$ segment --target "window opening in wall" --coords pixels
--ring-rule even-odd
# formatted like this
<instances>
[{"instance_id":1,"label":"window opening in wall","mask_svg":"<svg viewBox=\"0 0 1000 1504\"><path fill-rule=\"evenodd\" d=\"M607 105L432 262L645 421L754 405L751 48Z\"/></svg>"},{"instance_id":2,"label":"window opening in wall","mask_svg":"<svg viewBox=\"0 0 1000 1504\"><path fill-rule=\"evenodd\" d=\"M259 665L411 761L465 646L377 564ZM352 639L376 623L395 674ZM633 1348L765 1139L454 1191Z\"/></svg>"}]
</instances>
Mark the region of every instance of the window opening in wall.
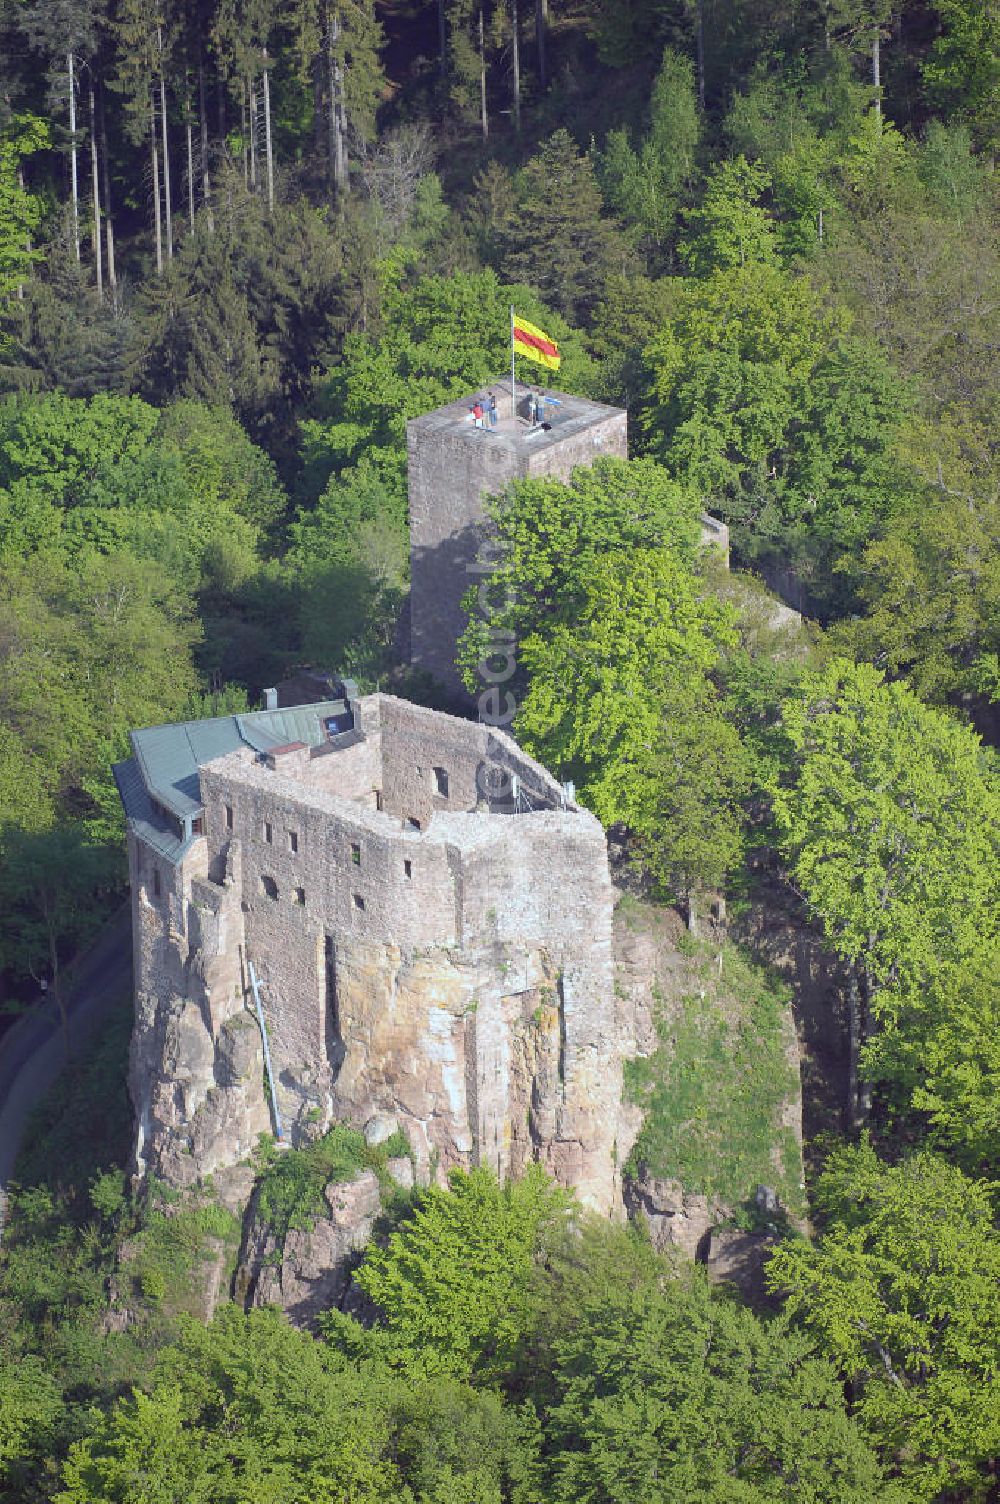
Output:
<instances>
[{"instance_id":1,"label":"window opening in wall","mask_svg":"<svg viewBox=\"0 0 1000 1504\"><path fill-rule=\"evenodd\" d=\"M362 895L355 893L353 897L354 908L362 912L365 908L365 901Z\"/></svg>"},{"instance_id":2,"label":"window opening in wall","mask_svg":"<svg viewBox=\"0 0 1000 1504\"><path fill-rule=\"evenodd\" d=\"M407 822L408 827L419 831L421 828L421 824L418 818L412 817L408 817Z\"/></svg>"},{"instance_id":3,"label":"window opening in wall","mask_svg":"<svg viewBox=\"0 0 1000 1504\"><path fill-rule=\"evenodd\" d=\"M261 875L261 886L264 893L270 900L278 900L278 889L277 884L273 877L266 875Z\"/></svg>"},{"instance_id":4,"label":"window opening in wall","mask_svg":"<svg viewBox=\"0 0 1000 1504\"><path fill-rule=\"evenodd\" d=\"M299 842L298 833L295 831L289 831L288 834L289 848L294 853L298 851L299 847Z\"/></svg>"},{"instance_id":5,"label":"window opening in wall","mask_svg":"<svg viewBox=\"0 0 1000 1504\"><path fill-rule=\"evenodd\" d=\"M329 934L325 936L324 952L325 974L325 1034L326 1052L335 1076L342 1065L346 1052L341 1032L336 970L336 955L333 937Z\"/></svg>"},{"instance_id":6,"label":"window opening in wall","mask_svg":"<svg viewBox=\"0 0 1000 1504\"><path fill-rule=\"evenodd\" d=\"M306 898L305 891L303 887L298 887L294 890L296 904L300 906L305 906Z\"/></svg>"},{"instance_id":7,"label":"window opening in wall","mask_svg":"<svg viewBox=\"0 0 1000 1504\"><path fill-rule=\"evenodd\" d=\"M161 882L159 868L154 864L152 871L152 884L154 897L159 897L161 894Z\"/></svg>"},{"instance_id":8,"label":"window opening in wall","mask_svg":"<svg viewBox=\"0 0 1000 1504\"><path fill-rule=\"evenodd\" d=\"M403 866L404 872L404 876L407 880L412 878L412 860L404 859Z\"/></svg>"},{"instance_id":9,"label":"window opening in wall","mask_svg":"<svg viewBox=\"0 0 1000 1504\"><path fill-rule=\"evenodd\" d=\"M442 767L433 767L434 788L436 793L443 797L448 797L449 787L449 782L447 770Z\"/></svg>"},{"instance_id":10,"label":"window opening in wall","mask_svg":"<svg viewBox=\"0 0 1000 1504\"><path fill-rule=\"evenodd\" d=\"M271 823L267 822L264 822L263 831L265 842L269 844L273 843L273 829Z\"/></svg>"},{"instance_id":11,"label":"window opening in wall","mask_svg":"<svg viewBox=\"0 0 1000 1504\"><path fill-rule=\"evenodd\" d=\"M195 817L192 822L192 831L193 835L199 835L203 834L203 817Z\"/></svg>"},{"instance_id":12,"label":"window opening in wall","mask_svg":"<svg viewBox=\"0 0 1000 1504\"><path fill-rule=\"evenodd\" d=\"M232 831L234 828L234 813L232 805L225 805L225 825L227 830Z\"/></svg>"},{"instance_id":13,"label":"window opening in wall","mask_svg":"<svg viewBox=\"0 0 1000 1504\"><path fill-rule=\"evenodd\" d=\"M351 861L354 866L361 866L361 847L359 843L351 843Z\"/></svg>"},{"instance_id":14,"label":"window opening in wall","mask_svg":"<svg viewBox=\"0 0 1000 1504\"><path fill-rule=\"evenodd\" d=\"M383 811L383 795L381 790L375 790L375 807L377 811Z\"/></svg>"}]
</instances>

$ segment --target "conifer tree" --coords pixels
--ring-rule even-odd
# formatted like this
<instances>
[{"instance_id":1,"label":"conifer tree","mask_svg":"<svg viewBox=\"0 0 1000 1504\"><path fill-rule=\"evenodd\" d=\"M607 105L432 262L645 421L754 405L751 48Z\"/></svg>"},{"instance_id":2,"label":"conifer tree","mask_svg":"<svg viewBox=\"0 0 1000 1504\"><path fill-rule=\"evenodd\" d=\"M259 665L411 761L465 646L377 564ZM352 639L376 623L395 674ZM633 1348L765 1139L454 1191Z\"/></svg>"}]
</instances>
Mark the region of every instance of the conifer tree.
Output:
<instances>
[{"instance_id":1,"label":"conifer tree","mask_svg":"<svg viewBox=\"0 0 1000 1504\"><path fill-rule=\"evenodd\" d=\"M518 209L503 233L502 272L509 281L530 284L570 319L579 320L596 302L608 273L623 270L629 257L616 226L602 216L603 202L591 159L581 153L567 130L560 128L522 170L517 181Z\"/></svg>"}]
</instances>

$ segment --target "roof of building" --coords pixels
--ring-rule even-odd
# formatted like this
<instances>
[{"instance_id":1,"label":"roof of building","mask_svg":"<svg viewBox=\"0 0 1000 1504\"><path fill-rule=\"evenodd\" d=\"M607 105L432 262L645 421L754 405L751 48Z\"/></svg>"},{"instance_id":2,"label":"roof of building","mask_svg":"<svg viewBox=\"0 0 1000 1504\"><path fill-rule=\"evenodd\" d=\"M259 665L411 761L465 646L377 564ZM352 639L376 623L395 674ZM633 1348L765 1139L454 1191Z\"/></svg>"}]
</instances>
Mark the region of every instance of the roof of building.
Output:
<instances>
[{"instance_id":1,"label":"roof of building","mask_svg":"<svg viewBox=\"0 0 1000 1504\"><path fill-rule=\"evenodd\" d=\"M199 771L204 764L245 746L261 754L296 742L311 747L323 746L336 734L350 731L351 715L347 699L339 698L299 706L155 726L130 732L133 757L112 766L127 820L137 835L172 862L180 861L191 841L179 833L202 810Z\"/></svg>"},{"instance_id":2,"label":"roof of building","mask_svg":"<svg viewBox=\"0 0 1000 1504\"><path fill-rule=\"evenodd\" d=\"M511 450L532 450L560 442L572 435L615 419L626 419L623 410L549 388L535 381L531 386L517 382L516 417L511 414L511 386L509 377L488 384L478 391L411 420L407 427L419 430L447 430L476 442L486 442ZM477 428L471 418L470 410L477 397L481 398L492 392L497 399L498 425ZM534 425L529 421L527 403L530 391L541 394L543 401L543 421Z\"/></svg>"}]
</instances>

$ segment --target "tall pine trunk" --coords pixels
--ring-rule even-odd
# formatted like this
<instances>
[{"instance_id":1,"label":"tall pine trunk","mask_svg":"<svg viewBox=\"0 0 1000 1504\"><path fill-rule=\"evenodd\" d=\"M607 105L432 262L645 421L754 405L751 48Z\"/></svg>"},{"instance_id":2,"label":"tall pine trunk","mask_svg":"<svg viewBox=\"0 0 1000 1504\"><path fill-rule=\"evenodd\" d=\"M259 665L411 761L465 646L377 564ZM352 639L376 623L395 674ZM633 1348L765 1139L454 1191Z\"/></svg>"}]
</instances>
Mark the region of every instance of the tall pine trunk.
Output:
<instances>
[{"instance_id":1,"label":"tall pine trunk","mask_svg":"<svg viewBox=\"0 0 1000 1504\"><path fill-rule=\"evenodd\" d=\"M447 70L447 42L445 0L438 0L437 6L438 26L439 66L442 76Z\"/></svg>"},{"instance_id":2,"label":"tall pine trunk","mask_svg":"<svg viewBox=\"0 0 1000 1504\"><path fill-rule=\"evenodd\" d=\"M107 275L109 290L113 296L117 287L111 193L109 158L104 107L104 96L103 85L99 85L97 102L100 137L100 158L101 162L106 245Z\"/></svg>"},{"instance_id":3,"label":"tall pine trunk","mask_svg":"<svg viewBox=\"0 0 1000 1504\"><path fill-rule=\"evenodd\" d=\"M274 212L274 180L269 81L269 72L267 52L264 48L263 59L262 85L264 112L265 146L266 176L269 212Z\"/></svg>"},{"instance_id":4,"label":"tall pine trunk","mask_svg":"<svg viewBox=\"0 0 1000 1504\"><path fill-rule=\"evenodd\" d=\"M340 33L340 20L336 9L328 12L329 23L327 31L330 150L330 157L335 193L338 198L348 192L348 170L345 131L345 117L343 97L343 73L341 65L336 56L335 45Z\"/></svg>"},{"instance_id":5,"label":"tall pine trunk","mask_svg":"<svg viewBox=\"0 0 1000 1504\"><path fill-rule=\"evenodd\" d=\"M487 96L487 79L485 45L484 6L481 0L478 19L480 66L480 86L481 124L483 140L487 141L489 134L489 126Z\"/></svg>"},{"instance_id":6,"label":"tall pine trunk","mask_svg":"<svg viewBox=\"0 0 1000 1504\"><path fill-rule=\"evenodd\" d=\"M520 132L520 126L521 93L520 86L520 44L518 7L517 0L511 0L512 44L512 113L515 132Z\"/></svg>"},{"instance_id":7,"label":"tall pine trunk","mask_svg":"<svg viewBox=\"0 0 1000 1504\"><path fill-rule=\"evenodd\" d=\"M547 0L535 0L535 22L536 44L538 74L540 88L544 91L548 85L546 52L547 46L547 35L548 7Z\"/></svg>"},{"instance_id":8,"label":"tall pine trunk","mask_svg":"<svg viewBox=\"0 0 1000 1504\"><path fill-rule=\"evenodd\" d=\"M93 246L98 299L103 299L103 265L101 223L101 205L98 151L97 116L96 111L95 92L91 73L89 85L90 141L93 211Z\"/></svg>"},{"instance_id":9,"label":"tall pine trunk","mask_svg":"<svg viewBox=\"0 0 1000 1504\"><path fill-rule=\"evenodd\" d=\"M75 256L78 263L81 258L79 222L79 199L76 100L73 53L69 52L67 56L69 87L70 161L71 169L72 232Z\"/></svg>"},{"instance_id":10,"label":"tall pine trunk","mask_svg":"<svg viewBox=\"0 0 1000 1504\"><path fill-rule=\"evenodd\" d=\"M705 75L704 16L704 0L696 0L695 16L697 93L699 107L704 113L706 96Z\"/></svg>"},{"instance_id":11,"label":"tall pine trunk","mask_svg":"<svg viewBox=\"0 0 1000 1504\"><path fill-rule=\"evenodd\" d=\"M163 68L162 32L158 27L157 34L157 42L160 58L159 90L162 133L164 216L165 242L168 261L173 255L170 164L165 80Z\"/></svg>"},{"instance_id":12,"label":"tall pine trunk","mask_svg":"<svg viewBox=\"0 0 1000 1504\"><path fill-rule=\"evenodd\" d=\"M256 192L257 184L257 101L255 82L252 74L248 80L249 120L250 162L250 185L252 190Z\"/></svg>"},{"instance_id":13,"label":"tall pine trunk","mask_svg":"<svg viewBox=\"0 0 1000 1504\"><path fill-rule=\"evenodd\" d=\"M874 106L877 117L881 118L882 112L881 84L880 29L876 26L873 36L872 47L872 77L874 97Z\"/></svg>"},{"instance_id":14,"label":"tall pine trunk","mask_svg":"<svg viewBox=\"0 0 1000 1504\"><path fill-rule=\"evenodd\" d=\"M150 134L152 166L156 265L157 274L161 276L163 269L162 236L159 162L157 138L157 127L155 102L152 92L150 98Z\"/></svg>"},{"instance_id":15,"label":"tall pine trunk","mask_svg":"<svg viewBox=\"0 0 1000 1504\"><path fill-rule=\"evenodd\" d=\"M19 190L24 194L25 188L25 181L21 162L18 162L16 173ZM16 290L16 296L19 301L23 301L24 297L24 284L19 281ZM25 248L30 256L32 245L30 234L27 234L25 241Z\"/></svg>"},{"instance_id":16,"label":"tall pine trunk","mask_svg":"<svg viewBox=\"0 0 1000 1504\"><path fill-rule=\"evenodd\" d=\"M198 71L200 146L203 202L207 212L207 219L210 232L214 231L214 221L211 208L211 191L209 161L209 146L203 54L199 46Z\"/></svg>"},{"instance_id":17,"label":"tall pine trunk","mask_svg":"<svg viewBox=\"0 0 1000 1504\"><path fill-rule=\"evenodd\" d=\"M191 115L191 107L190 92L188 91L185 108L185 120L186 138L188 205L189 228L193 234L195 227L195 171L193 141L193 125Z\"/></svg>"}]
</instances>

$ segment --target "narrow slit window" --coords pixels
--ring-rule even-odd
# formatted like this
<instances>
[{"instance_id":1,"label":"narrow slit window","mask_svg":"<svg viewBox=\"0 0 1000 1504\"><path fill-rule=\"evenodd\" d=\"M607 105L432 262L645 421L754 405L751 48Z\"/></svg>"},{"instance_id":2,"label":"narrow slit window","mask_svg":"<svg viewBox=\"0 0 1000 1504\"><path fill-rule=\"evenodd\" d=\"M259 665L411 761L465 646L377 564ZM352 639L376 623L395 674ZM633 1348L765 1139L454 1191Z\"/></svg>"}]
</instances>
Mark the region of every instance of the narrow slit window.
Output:
<instances>
[{"instance_id":1,"label":"narrow slit window","mask_svg":"<svg viewBox=\"0 0 1000 1504\"><path fill-rule=\"evenodd\" d=\"M234 830L234 814L233 807L227 804L225 807L225 826L228 831Z\"/></svg>"},{"instance_id":2,"label":"narrow slit window","mask_svg":"<svg viewBox=\"0 0 1000 1504\"><path fill-rule=\"evenodd\" d=\"M405 858L403 863L404 877L408 880L412 878L412 861Z\"/></svg>"},{"instance_id":3,"label":"narrow slit window","mask_svg":"<svg viewBox=\"0 0 1000 1504\"><path fill-rule=\"evenodd\" d=\"M299 842L298 833L295 831L289 831L288 834L289 848L294 853L298 852L299 846Z\"/></svg>"},{"instance_id":4,"label":"narrow slit window","mask_svg":"<svg viewBox=\"0 0 1000 1504\"><path fill-rule=\"evenodd\" d=\"M295 903L299 906L305 906L306 898L305 890L301 887L297 887L295 890Z\"/></svg>"},{"instance_id":5,"label":"narrow slit window","mask_svg":"<svg viewBox=\"0 0 1000 1504\"><path fill-rule=\"evenodd\" d=\"M264 839L266 843L271 844L273 841L273 828L270 822L265 821L263 828Z\"/></svg>"},{"instance_id":6,"label":"narrow slit window","mask_svg":"<svg viewBox=\"0 0 1000 1504\"><path fill-rule=\"evenodd\" d=\"M195 817L192 822L192 835L199 835L203 834L203 821L202 817Z\"/></svg>"},{"instance_id":7,"label":"narrow slit window","mask_svg":"<svg viewBox=\"0 0 1000 1504\"><path fill-rule=\"evenodd\" d=\"M383 811L383 795L381 790L375 790L375 807L377 811Z\"/></svg>"},{"instance_id":8,"label":"narrow slit window","mask_svg":"<svg viewBox=\"0 0 1000 1504\"><path fill-rule=\"evenodd\" d=\"M275 902L278 898L278 887L274 878L268 875L261 875L261 885L263 893L270 899Z\"/></svg>"},{"instance_id":9,"label":"narrow slit window","mask_svg":"<svg viewBox=\"0 0 1000 1504\"><path fill-rule=\"evenodd\" d=\"M351 843L351 861L353 866L360 867L361 863L361 847L359 843Z\"/></svg>"},{"instance_id":10,"label":"narrow slit window","mask_svg":"<svg viewBox=\"0 0 1000 1504\"><path fill-rule=\"evenodd\" d=\"M365 908L365 901L362 895L355 893L353 896L353 901L355 909L362 912Z\"/></svg>"},{"instance_id":11,"label":"narrow slit window","mask_svg":"<svg viewBox=\"0 0 1000 1504\"><path fill-rule=\"evenodd\" d=\"M433 771L434 787L436 794L447 799L449 790L449 782L448 773L446 769L442 767L434 767Z\"/></svg>"}]
</instances>

